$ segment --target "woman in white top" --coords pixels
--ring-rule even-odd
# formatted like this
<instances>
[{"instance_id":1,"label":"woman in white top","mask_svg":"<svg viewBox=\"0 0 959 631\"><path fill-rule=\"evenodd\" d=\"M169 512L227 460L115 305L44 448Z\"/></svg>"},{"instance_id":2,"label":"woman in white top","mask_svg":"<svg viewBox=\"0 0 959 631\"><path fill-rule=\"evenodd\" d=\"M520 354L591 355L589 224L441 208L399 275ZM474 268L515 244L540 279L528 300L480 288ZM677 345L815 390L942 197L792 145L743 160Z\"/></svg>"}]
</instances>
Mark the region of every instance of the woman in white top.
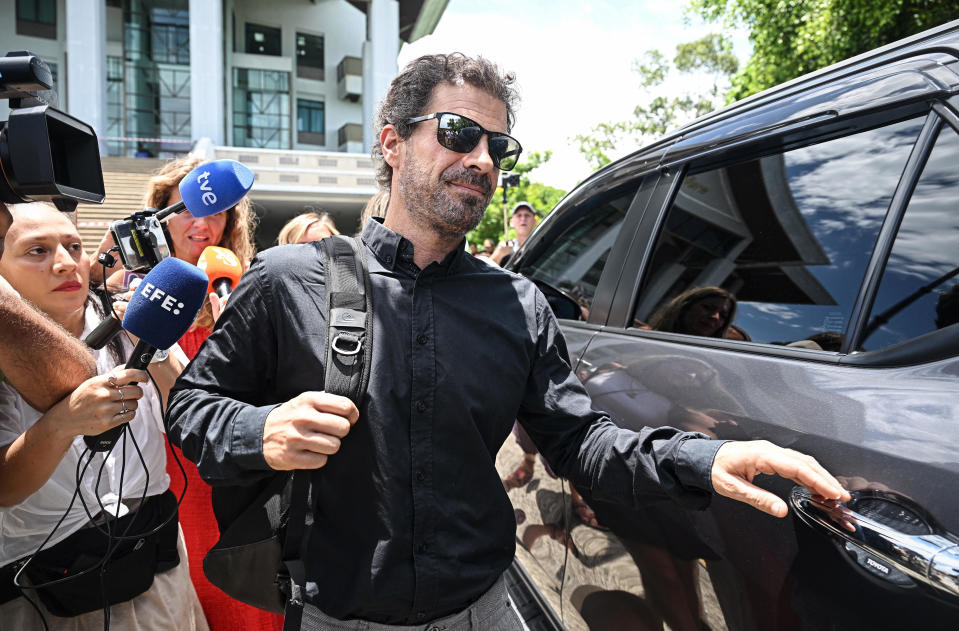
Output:
<instances>
[{"instance_id":1,"label":"woman in white top","mask_svg":"<svg viewBox=\"0 0 959 631\"><path fill-rule=\"evenodd\" d=\"M20 584L38 584L68 569L71 574L99 564L110 541L104 531L112 531L112 545L120 544L107 561L110 625L118 629L207 629L206 623L189 578L186 554L175 516L176 499L168 491L161 406L145 372L121 367L132 346L121 334L107 347L94 353L100 375L83 383L70 395L42 414L29 406L8 383L0 383L0 578L0 620L4 629L42 629L41 614L51 629L104 628L103 598L99 588L99 569L61 584L53 593L27 589L22 596L10 582L11 576L42 545L44 549L21 575ZM6 237L0 264L0 274L25 298L76 337L85 337L103 317L98 311L99 302L89 292L89 264L75 226L65 215L46 203L13 206L14 222ZM129 423L128 430L109 454L87 452L82 436L99 434L121 423ZM173 354L149 367L164 397L182 368L183 361ZM56 361L50 357L26 357L23 361ZM73 615L74 608L87 611Z\"/></svg>"}]
</instances>

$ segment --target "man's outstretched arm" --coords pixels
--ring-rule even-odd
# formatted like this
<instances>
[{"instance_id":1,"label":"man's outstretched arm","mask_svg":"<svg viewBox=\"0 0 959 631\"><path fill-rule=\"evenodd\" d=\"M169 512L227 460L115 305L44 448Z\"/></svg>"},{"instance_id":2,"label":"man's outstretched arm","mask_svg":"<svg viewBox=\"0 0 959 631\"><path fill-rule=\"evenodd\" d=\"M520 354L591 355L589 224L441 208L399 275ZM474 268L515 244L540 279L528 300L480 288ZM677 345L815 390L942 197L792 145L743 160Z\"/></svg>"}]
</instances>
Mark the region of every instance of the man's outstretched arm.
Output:
<instances>
[{"instance_id":1,"label":"man's outstretched arm","mask_svg":"<svg viewBox=\"0 0 959 631\"><path fill-rule=\"evenodd\" d=\"M788 512L787 504L776 495L753 484L754 477L759 474L779 475L805 487L811 492L831 500L847 501L851 499L847 490L812 457L793 450L779 447L767 441L759 440L746 442L732 441L724 443L716 453L711 473L713 487L716 493L748 504L759 510L776 517L785 517Z\"/></svg>"},{"instance_id":2,"label":"man's outstretched arm","mask_svg":"<svg viewBox=\"0 0 959 631\"><path fill-rule=\"evenodd\" d=\"M8 283L0 276L0 372L31 406L40 411L45 411L88 379L96 374L96 365L92 355L83 343L23 301Z\"/></svg>"}]
</instances>

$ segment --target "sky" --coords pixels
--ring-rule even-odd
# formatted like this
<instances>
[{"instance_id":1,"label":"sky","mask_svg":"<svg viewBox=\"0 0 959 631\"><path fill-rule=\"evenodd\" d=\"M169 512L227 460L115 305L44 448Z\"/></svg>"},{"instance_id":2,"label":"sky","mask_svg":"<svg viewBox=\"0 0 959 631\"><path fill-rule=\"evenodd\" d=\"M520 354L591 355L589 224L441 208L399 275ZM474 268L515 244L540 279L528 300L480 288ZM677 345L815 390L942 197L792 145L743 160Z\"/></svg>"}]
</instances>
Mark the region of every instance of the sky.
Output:
<instances>
[{"instance_id":1,"label":"sky","mask_svg":"<svg viewBox=\"0 0 959 631\"><path fill-rule=\"evenodd\" d=\"M402 47L398 60L399 68L422 54L459 51L469 55L481 54L516 75L521 102L512 134L521 142L525 152L552 150L551 161L529 174L532 179L568 191L593 170L578 151L574 136L588 133L598 123L629 119L636 104L645 98L631 65L649 49L656 48L671 58L676 45L719 30L719 25L705 25L696 16L684 23L683 2L640 0L552 0L545 2L526 0L451 0L433 34ZM749 56L748 43L743 32L732 34L736 52L742 61ZM685 87L674 82L663 89L678 93ZM638 147L620 152L623 156Z\"/></svg>"}]
</instances>

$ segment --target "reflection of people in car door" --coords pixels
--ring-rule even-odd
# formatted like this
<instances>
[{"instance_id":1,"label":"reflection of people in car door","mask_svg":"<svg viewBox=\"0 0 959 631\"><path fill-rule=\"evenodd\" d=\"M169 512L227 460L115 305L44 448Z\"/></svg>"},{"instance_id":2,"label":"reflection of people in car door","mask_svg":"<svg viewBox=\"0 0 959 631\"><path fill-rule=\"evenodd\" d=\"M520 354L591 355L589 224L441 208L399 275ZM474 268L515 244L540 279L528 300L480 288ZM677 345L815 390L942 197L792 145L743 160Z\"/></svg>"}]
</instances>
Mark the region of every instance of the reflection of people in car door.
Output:
<instances>
[{"instance_id":1,"label":"reflection of people in car door","mask_svg":"<svg viewBox=\"0 0 959 631\"><path fill-rule=\"evenodd\" d=\"M590 376L587 385L595 405L609 413L620 424L628 428L635 423L691 428L715 437L730 438L739 433L734 419L744 412L735 399L723 386L715 369L700 359L678 355L650 355L625 364L613 362L601 366ZM690 514L668 503L659 503L628 510L587 497L601 522L611 527L630 555L642 575L645 600L660 622L672 629L699 629L702 622L703 610L699 585L698 559L717 560L718 556L696 531L710 528L707 516L697 516L695 527ZM677 309L673 314L681 319L683 310Z\"/></svg>"},{"instance_id":2,"label":"reflection of people in car door","mask_svg":"<svg viewBox=\"0 0 959 631\"><path fill-rule=\"evenodd\" d=\"M735 317L737 300L733 294L719 287L707 286L692 288L680 294L667 303L651 320L650 329L708 337L725 337L730 325Z\"/></svg>"}]
</instances>

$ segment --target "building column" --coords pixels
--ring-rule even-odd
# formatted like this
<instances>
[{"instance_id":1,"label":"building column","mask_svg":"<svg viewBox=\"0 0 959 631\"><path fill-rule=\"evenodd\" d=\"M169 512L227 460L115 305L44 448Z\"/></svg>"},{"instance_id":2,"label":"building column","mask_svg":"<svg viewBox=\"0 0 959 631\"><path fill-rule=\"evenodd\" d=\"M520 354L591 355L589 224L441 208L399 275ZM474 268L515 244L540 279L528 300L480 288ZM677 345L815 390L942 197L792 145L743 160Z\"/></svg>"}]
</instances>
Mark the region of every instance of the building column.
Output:
<instances>
[{"instance_id":1,"label":"building column","mask_svg":"<svg viewBox=\"0 0 959 631\"><path fill-rule=\"evenodd\" d=\"M376 106L385 95L391 81L397 73L397 59L400 42L399 35L399 5L397 0L370 0L367 12L367 39L363 47L363 88L362 101L364 150L369 151L374 143L372 124Z\"/></svg>"},{"instance_id":2,"label":"building column","mask_svg":"<svg viewBox=\"0 0 959 631\"><path fill-rule=\"evenodd\" d=\"M66 111L71 115L92 126L97 134L101 156L107 153L106 143L102 137L107 125L106 61L106 6L104 0L71 0L64 3L66 8ZM60 96L61 103L65 100Z\"/></svg>"},{"instance_id":3,"label":"building column","mask_svg":"<svg viewBox=\"0 0 959 631\"><path fill-rule=\"evenodd\" d=\"M225 86L223 15L223 0L189 0L191 96L191 138L196 141L202 138L210 138L215 146L224 146L225 126Z\"/></svg>"}]
</instances>

